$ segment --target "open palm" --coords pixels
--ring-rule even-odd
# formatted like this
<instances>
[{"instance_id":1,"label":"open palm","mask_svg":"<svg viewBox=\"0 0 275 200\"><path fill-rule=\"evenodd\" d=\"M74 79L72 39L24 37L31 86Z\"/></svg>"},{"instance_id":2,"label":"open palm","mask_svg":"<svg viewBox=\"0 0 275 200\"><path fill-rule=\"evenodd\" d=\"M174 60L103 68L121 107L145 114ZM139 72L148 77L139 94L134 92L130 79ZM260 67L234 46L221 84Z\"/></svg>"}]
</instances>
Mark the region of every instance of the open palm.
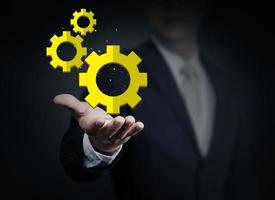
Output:
<instances>
[{"instance_id":1,"label":"open palm","mask_svg":"<svg viewBox=\"0 0 275 200\"><path fill-rule=\"evenodd\" d=\"M143 122L136 122L134 116L121 117L123 116L118 116L114 118L106 113L103 109L99 108L100 107L93 108L87 103L79 100L73 96L69 94L59 94L54 99L54 103L61 106L65 107L70 110L79 123L79 125L89 136L90 141L94 149L101 153L108 155L112 155L120 146L126 142L133 136L140 132L144 127Z\"/></svg>"}]
</instances>

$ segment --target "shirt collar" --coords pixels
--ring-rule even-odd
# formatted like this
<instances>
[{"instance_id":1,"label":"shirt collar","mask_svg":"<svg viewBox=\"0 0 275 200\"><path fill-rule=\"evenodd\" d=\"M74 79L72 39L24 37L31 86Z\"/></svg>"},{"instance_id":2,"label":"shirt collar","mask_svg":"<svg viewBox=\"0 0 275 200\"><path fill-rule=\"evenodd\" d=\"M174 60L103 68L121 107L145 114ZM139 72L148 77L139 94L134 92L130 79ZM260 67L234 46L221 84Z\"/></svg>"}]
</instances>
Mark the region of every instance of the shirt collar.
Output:
<instances>
[{"instance_id":1,"label":"shirt collar","mask_svg":"<svg viewBox=\"0 0 275 200\"><path fill-rule=\"evenodd\" d=\"M163 57L167 64L171 70L176 71L177 71L181 70L184 66L185 63L183 58L177 54L173 52L168 49L163 45L162 45L160 41L154 37L152 37L152 39L153 41L160 53Z\"/></svg>"},{"instance_id":2,"label":"shirt collar","mask_svg":"<svg viewBox=\"0 0 275 200\"><path fill-rule=\"evenodd\" d=\"M200 65L199 56L199 54L197 50L196 52L192 58L188 61L184 60L184 58L178 54L173 52L163 45L157 38L153 37L152 36L152 40L155 45L160 52L169 67L174 71L174 70L178 71L181 70L188 65L196 66Z\"/></svg>"}]
</instances>

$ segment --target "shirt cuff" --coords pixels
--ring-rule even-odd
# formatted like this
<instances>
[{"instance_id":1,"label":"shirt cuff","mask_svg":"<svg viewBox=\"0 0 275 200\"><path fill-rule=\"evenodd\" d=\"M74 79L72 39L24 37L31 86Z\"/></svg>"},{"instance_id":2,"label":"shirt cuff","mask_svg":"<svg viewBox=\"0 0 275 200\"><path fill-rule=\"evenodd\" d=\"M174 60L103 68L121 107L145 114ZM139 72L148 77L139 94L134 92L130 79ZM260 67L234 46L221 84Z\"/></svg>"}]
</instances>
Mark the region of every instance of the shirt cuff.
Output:
<instances>
[{"instance_id":1,"label":"shirt cuff","mask_svg":"<svg viewBox=\"0 0 275 200\"><path fill-rule=\"evenodd\" d=\"M89 136L85 133L84 132L83 143L83 148L85 156L83 162L83 166L87 168L89 168L97 166L102 166L110 164L116 157L118 155L122 148L122 146L121 144L118 150L114 152L114 154L110 156L102 154L96 151L93 147L90 142Z\"/></svg>"}]
</instances>

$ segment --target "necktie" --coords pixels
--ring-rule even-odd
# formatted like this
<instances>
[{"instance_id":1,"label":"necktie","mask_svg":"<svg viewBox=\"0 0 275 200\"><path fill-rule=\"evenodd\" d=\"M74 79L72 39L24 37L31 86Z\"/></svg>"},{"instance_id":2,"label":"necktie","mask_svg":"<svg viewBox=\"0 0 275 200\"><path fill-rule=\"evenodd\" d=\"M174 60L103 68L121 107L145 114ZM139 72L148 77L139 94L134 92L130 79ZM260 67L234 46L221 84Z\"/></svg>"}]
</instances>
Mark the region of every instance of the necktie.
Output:
<instances>
[{"instance_id":1,"label":"necktie","mask_svg":"<svg viewBox=\"0 0 275 200\"><path fill-rule=\"evenodd\" d=\"M206 156L208 149L209 144L211 135L211 120L212 122L211 115L211 106L209 103L212 101L208 98L211 96L207 87L205 76L203 76L203 71L199 67L199 66L195 64L190 62L191 63L185 63L183 67L179 71L181 83L180 92L182 95L190 118L193 126L198 147L202 156Z\"/></svg>"}]
</instances>

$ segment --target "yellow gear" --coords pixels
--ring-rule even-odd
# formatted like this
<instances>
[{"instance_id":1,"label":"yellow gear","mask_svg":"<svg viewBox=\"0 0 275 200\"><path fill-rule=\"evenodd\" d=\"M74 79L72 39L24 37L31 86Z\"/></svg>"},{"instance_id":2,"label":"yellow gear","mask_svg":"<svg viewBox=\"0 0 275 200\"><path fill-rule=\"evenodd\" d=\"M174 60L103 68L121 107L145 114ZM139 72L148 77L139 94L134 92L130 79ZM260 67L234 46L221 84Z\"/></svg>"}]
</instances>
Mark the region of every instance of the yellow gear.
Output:
<instances>
[{"instance_id":1,"label":"yellow gear","mask_svg":"<svg viewBox=\"0 0 275 200\"><path fill-rule=\"evenodd\" d=\"M78 32L83 36L85 36L87 32L92 33L94 31L94 27L96 24L96 19L93 18L94 15L92 11L87 12L86 9L81 9L80 12L75 11L73 14L73 19L71 19L70 23L73 27L73 31L76 33L78 33ZM82 17L88 18L89 22L88 26L83 28L78 25L78 19Z\"/></svg>"},{"instance_id":2,"label":"yellow gear","mask_svg":"<svg viewBox=\"0 0 275 200\"><path fill-rule=\"evenodd\" d=\"M54 67L52 68L56 68L59 66L62 68L63 72L70 72L72 67L76 66L75 67L79 68L83 65L82 57L87 55L87 48L82 46L82 42L83 40L79 35L75 36L75 37L71 35L69 31L63 31L62 36L59 37L55 35L50 39L52 45L51 47L47 47L46 51L46 55L51 57L52 59L53 60L49 63ZM76 54L74 58L68 61L65 61L60 58L59 57L57 53L57 48L64 43L71 43L76 49Z\"/></svg>"},{"instance_id":3,"label":"yellow gear","mask_svg":"<svg viewBox=\"0 0 275 200\"><path fill-rule=\"evenodd\" d=\"M79 73L79 86L87 87L89 94L85 99L92 107L96 107L99 104L105 105L107 110L106 112L110 114L120 114L120 107L127 104L132 108L133 108L141 101L141 97L137 93L140 87L147 87L147 73L143 73L139 72L138 65L141 61L141 58L132 51L128 56L120 53L120 45L107 45L106 51L107 52L99 56L96 52L92 52L85 60L89 65L88 71L85 73ZM123 66L128 72L130 76L130 82L127 90L123 93L117 96L109 96L100 91L100 89L98 88L96 80L97 74L101 68L108 64L113 64L111 63L115 63Z\"/></svg>"}]
</instances>

